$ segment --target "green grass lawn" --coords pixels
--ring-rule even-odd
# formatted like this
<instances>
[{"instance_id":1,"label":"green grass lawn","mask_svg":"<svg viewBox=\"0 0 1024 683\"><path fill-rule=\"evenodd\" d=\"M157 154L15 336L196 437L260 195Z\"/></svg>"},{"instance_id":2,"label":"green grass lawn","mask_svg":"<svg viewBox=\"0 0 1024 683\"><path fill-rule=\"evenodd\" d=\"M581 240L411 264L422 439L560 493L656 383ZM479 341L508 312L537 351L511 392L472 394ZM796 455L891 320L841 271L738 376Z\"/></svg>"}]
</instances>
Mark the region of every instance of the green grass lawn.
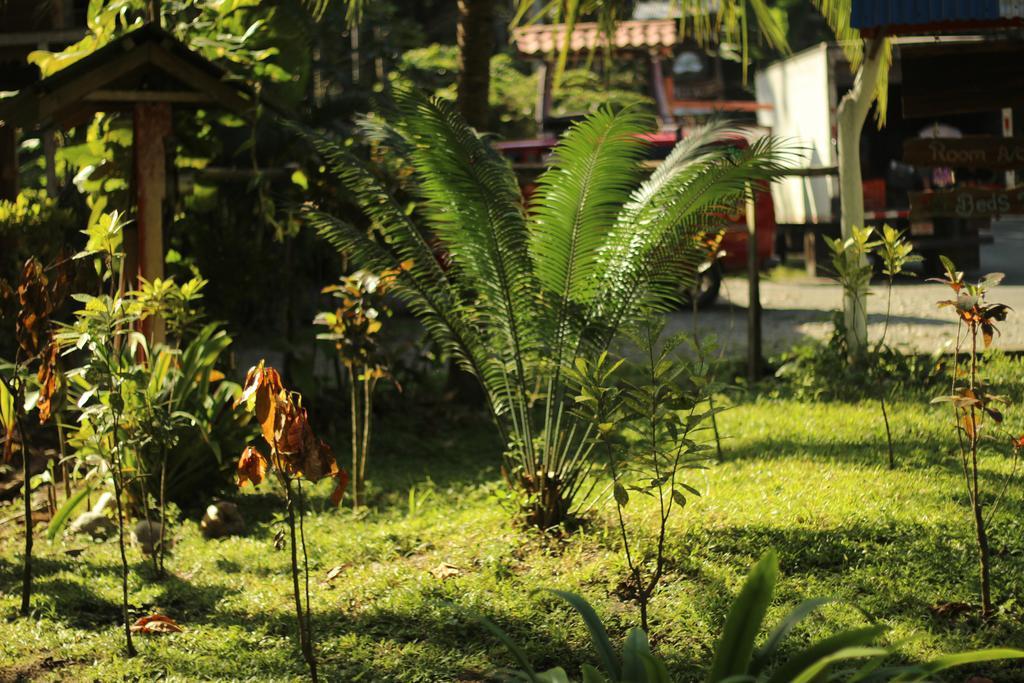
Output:
<instances>
[{"instance_id":1,"label":"green grass lawn","mask_svg":"<svg viewBox=\"0 0 1024 683\"><path fill-rule=\"evenodd\" d=\"M652 603L652 638L678 681L700 680L731 599L751 564L769 546L779 550L783 574L769 624L806 596L839 598L796 631L797 640L864 623L866 616L889 625L906 658L928 657L939 652L996 645L1024 646L1024 502L1019 484L1012 487L993 529L995 598L1001 614L984 627L972 615L935 616L930 608L940 603L975 603L976 560L961 471L951 451L949 411L917 397L890 406L900 465L895 472L884 468L884 438L876 403L810 403L764 398L739 401L721 418L726 460L689 480L704 493L674 519L668 541L669 571ZM515 526L497 469L497 448L487 424L470 418L447 420L424 409L393 414L382 423L372 467L374 506L362 516L326 509L327 483L317 492L307 524L317 647L325 681L490 681L512 658L474 619L474 613L487 614L521 643L539 668L560 664L572 672L592 657L584 625L565 605L535 590L546 586L578 591L593 603L617 639L639 618L635 605L618 597L624 569L609 505L598 506L580 531L553 537ZM302 680L306 670L295 645L287 550L274 549L274 535L282 527L282 501L267 490L239 498L251 527L248 536L205 542L191 519L177 529L169 579L154 583L137 550L131 549L131 600L139 616L159 609L182 623L185 633L138 638L139 657L124 660L119 622L119 568L116 543L37 542L35 616L16 619L20 573L20 527L5 525L0 538L0 680L153 680ZM945 680L962 681L974 673L998 681L1024 681L1024 664L959 670ZM998 456L985 460L985 477L994 479L1008 470L1008 460ZM1008 379L1020 387L1020 364L1012 363ZM653 515L653 508L631 504L632 515ZM416 486L417 509L410 511L408 491ZM1010 424L1019 434L1023 422L1016 416ZM74 558L65 550L86 548Z\"/></svg>"}]
</instances>

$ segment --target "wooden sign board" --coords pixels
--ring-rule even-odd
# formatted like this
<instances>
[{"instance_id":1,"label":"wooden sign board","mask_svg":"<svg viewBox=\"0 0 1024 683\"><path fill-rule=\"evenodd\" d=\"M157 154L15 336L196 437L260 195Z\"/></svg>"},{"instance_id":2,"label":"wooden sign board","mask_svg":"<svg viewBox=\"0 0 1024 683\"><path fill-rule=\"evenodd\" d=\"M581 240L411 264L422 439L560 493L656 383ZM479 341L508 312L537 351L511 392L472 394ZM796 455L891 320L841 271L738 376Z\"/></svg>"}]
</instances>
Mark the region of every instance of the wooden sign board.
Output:
<instances>
[{"instance_id":1,"label":"wooden sign board","mask_svg":"<svg viewBox=\"0 0 1024 683\"><path fill-rule=\"evenodd\" d=\"M1019 186L1011 190L970 188L927 192L910 192L911 213L911 219L942 217L967 219L998 217L1005 214L1024 213L1024 186Z\"/></svg>"},{"instance_id":2,"label":"wooden sign board","mask_svg":"<svg viewBox=\"0 0 1024 683\"><path fill-rule=\"evenodd\" d=\"M917 166L1004 170L1024 169L1024 138L1000 138L989 136L976 136L960 138L914 138L905 140L903 144L903 159L905 163Z\"/></svg>"}]
</instances>

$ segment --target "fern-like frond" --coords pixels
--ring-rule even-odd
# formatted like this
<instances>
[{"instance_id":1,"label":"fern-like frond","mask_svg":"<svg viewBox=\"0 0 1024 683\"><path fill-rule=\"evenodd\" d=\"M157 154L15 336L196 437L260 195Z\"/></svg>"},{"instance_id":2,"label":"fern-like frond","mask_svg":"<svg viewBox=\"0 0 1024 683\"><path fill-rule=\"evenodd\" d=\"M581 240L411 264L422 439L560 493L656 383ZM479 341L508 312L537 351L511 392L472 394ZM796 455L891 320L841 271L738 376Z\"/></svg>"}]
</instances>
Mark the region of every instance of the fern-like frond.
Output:
<instances>
[{"instance_id":1,"label":"fern-like frond","mask_svg":"<svg viewBox=\"0 0 1024 683\"><path fill-rule=\"evenodd\" d=\"M466 287L477 293L480 311L494 328L504 330L512 359L521 366L529 353L539 350L540 342L533 322L538 304L523 207L517 180L507 161L499 155L471 129L448 102L404 91L396 97L402 117L397 126L413 147L412 160L421 193L426 202L425 212L432 228L447 250L456 273ZM525 371L520 368L520 382L526 383Z\"/></svg>"},{"instance_id":2,"label":"fern-like frond","mask_svg":"<svg viewBox=\"0 0 1024 683\"><path fill-rule=\"evenodd\" d=\"M596 294L602 251L617 215L639 181L641 172L640 160L647 146L641 135L654 127L650 117L635 111L614 112L605 108L574 125L555 147L549 169L539 178L537 190L530 208L530 247L537 277L545 299L550 302L550 321L554 326L549 337L552 354L558 363L562 360L565 347L575 349L574 335L569 334L570 329L579 330L575 312L592 303Z\"/></svg>"},{"instance_id":3,"label":"fern-like frond","mask_svg":"<svg viewBox=\"0 0 1024 683\"><path fill-rule=\"evenodd\" d=\"M485 389L491 403L490 408L495 417L503 413L509 401L502 367L493 357L490 343L477 327L472 306L459 302L448 287L430 279L429 270L416 265L401 267L402 257L387 245L373 238L364 229L308 206L302 209L303 220L337 250L348 255L362 267L378 272L386 270L399 270L392 291L422 323L433 340L465 370L478 378Z\"/></svg>"},{"instance_id":4,"label":"fern-like frond","mask_svg":"<svg viewBox=\"0 0 1024 683\"><path fill-rule=\"evenodd\" d=\"M690 255L696 237L717 227L725 214L732 213L745 198L750 188L769 181L782 171L787 157L782 142L774 138L762 138L738 149L733 140L721 135L718 145L694 147L691 155L672 158L674 169L650 185L643 185L625 207L613 231L599 301L608 303L592 311L594 324L604 329L607 341L631 315L674 307L680 287L690 281L694 264Z\"/></svg>"}]
</instances>

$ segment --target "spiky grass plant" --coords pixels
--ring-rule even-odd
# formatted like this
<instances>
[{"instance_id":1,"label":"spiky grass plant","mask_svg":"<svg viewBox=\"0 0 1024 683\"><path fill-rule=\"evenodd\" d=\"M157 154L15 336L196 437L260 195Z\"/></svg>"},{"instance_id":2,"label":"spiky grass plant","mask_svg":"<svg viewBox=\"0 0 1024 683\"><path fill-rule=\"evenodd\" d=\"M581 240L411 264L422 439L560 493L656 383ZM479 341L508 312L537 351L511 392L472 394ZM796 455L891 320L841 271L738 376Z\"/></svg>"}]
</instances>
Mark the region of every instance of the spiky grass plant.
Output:
<instances>
[{"instance_id":1,"label":"spiky grass plant","mask_svg":"<svg viewBox=\"0 0 1024 683\"><path fill-rule=\"evenodd\" d=\"M504 439L503 470L508 481L521 493L527 522L546 528L569 520L588 483L593 443L590 428L571 415L564 371L579 357L597 356L624 326L677 306L677 297L703 255L698 238L745 199L746 188L778 175L784 155L778 141L767 137L748 142L742 131L720 122L693 131L646 180L643 162L654 120L636 110L600 110L573 126L558 143L528 207L524 205L515 174L509 164L445 102L405 92L397 95L397 115L388 127L376 126L370 136L407 161L413 171L408 188L418 200L412 215L359 159L324 135L307 134L341 184L370 220L370 231L309 204L304 217L326 239L363 269L400 269L392 291L407 303L436 341L463 368L477 377L485 390L488 407ZM438 259L438 244L446 257Z\"/></svg>"}]
</instances>

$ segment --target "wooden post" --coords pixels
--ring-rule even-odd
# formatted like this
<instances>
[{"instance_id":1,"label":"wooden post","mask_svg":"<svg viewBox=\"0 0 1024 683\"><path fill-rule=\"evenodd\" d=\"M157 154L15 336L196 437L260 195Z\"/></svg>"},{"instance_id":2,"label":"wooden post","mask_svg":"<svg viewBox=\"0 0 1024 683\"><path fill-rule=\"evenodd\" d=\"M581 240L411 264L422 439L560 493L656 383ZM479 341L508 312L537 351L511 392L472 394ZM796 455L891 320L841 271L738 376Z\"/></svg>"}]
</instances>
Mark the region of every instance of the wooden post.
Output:
<instances>
[{"instance_id":1,"label":"wooden post","mask_svg":"<svg viewBox=\"0 0 1024 683\"><path fill-rule=\"evenodd\" d=\"M16 130L10 122L0 122L0 200L14 201L17 197L19 189L18 164L17 147L18 147Z\"/></svg>"},{"instance_id":2,"label":"wooden post","mask_svg":"<svg viewBox=\"0 0 1024 683\"><path fill-rule=\"evenodd\" d=\"M552 89L552 71L546 61L540 61L538 69L539 74L536 107L534 115L538 134L543 133L546 118L550 109Z\"/></svg>"},{"instance_id":3,"label":"wooden post","mask_svg":"<svg viewBox=\"0 0 1024 683\"><path fill-rule=\"evenodd\" d=\"M1004 138L1013 138L1014 134L1013 125L1013 107L1002 108L1001 116L1002 120L1002 134ZM1010 189L1016 186L1016 171L1011 169L1006 171L1005 176L1006 189Z\"/></svg>"},{"instance_id":4,"label":"wooden post","mask_svg":"<svg viewBox=\"0 0 1024 683\"><path fill-rule=\"evenodd\" d=\"M756 221L756 205L754 199L754 188L748 184L748 196L746 202L746 219L748 231L747 248L748 288L748 383L752 384L760 379L762 374L762 353L761 310L759 288L759 276Z\"/></svg>"},{"instance_id":5,"label":"wooden post","mask_svg":"<svg viewBox=\"0 0 1024 683\"><path fill-rule=\"evenodd\" d=\"M44 152L47 196L51 198L56 198L58 194L58 181L56 169L56 138L54 130L48 129L41 133Z\"/></svg>"},{"instance_id":6,"label":"wooden post","mask_svg":"<svg viewBox=\"0 0 1024 683\"><path fill-rule=\"evenodd\" d=\"M673 120L673 116L668 103L668 98L666 90L666 80L663 75L661 56L657 51L653 50L649 53L650 65L650 75L651 83L653 87L658 114L662 124L670 124Z\"/></svg>"},{"instance_id":7,"label":"wooden post","mask_svg":"<svg viewBox=\"0 0 1024 683\"><path fill-rule=\"evenodd\" d=\"M126 273L144 277L148 280L164 277L163 202L166 191L166 160L165 139L171 130L171 106L167 103L139 103L134 106L133 117L134 189L136 201L137 265ZM165 324L161 318L151 318L143 330L153 344L165 340Z\"/></svg>"}]
</instances>

